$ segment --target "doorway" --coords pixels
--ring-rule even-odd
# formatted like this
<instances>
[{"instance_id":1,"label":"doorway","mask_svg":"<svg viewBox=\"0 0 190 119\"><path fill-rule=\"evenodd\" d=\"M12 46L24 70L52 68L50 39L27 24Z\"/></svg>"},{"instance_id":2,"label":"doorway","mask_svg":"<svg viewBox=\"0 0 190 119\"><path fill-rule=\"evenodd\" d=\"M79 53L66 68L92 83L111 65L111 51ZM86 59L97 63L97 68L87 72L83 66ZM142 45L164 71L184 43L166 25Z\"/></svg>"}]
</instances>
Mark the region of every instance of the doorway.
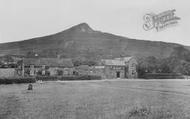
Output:
<instances>
[{"instance_id":1,"label":"doorway","mask_svg":"<svg viewBox=\"0 0 190 119\"><path fill-rule=\"evenodd\" d=\"M116 78L120 78L120 72L118 70L116 73Z\"/></svg>"}]
</instances>

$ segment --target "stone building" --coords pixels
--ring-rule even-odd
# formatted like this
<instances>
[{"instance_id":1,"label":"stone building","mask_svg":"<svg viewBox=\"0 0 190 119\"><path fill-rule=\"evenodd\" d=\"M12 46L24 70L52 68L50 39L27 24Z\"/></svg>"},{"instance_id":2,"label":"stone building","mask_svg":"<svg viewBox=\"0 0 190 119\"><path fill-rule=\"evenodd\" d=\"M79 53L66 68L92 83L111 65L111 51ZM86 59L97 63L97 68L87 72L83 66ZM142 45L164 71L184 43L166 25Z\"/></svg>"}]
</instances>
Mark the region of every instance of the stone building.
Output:
<instances>
[{"instance_id":1,"label":"stone building","mask_svg":"<svg viewBox=\"0 0 190 119\"><path fill-rule=\"evenodd\" d=\"M92 75L101 76L103 80L104 79L106 78L105 75L105 66L92 66L90 71L90 75Z\"/></svg>"},{"instance_id":2,"label":"stone building","mask_svg":"<svg viewBox=\"0 0 190 119\"><path fill-rule=\"evenodd\" d=\"M102 59L100 64L102 65L96 66L90 66L84 65L76 67L75 66L75 71L76 71L78 75L93 75L100 76L104 79L113 79L120 78L124 79L128 78L132 79L137 78L138 74L137 73L137 68L136 70L137 63L136 59L133 57L121 57L123 58L106 59Z\"/></svg>"},{"instance_id":3,"label":"stone building","mask_svg":"<svg viewBox=\"0 0 190 119\"><path fill-rule=\"evenodd\" d=\"M109 79L120 78L137 78L137 68L136 70L137 63L136 59L133 57L121 57L123 58L107 59L103 59L102 62L105 67L104 69L105 77Z\"/></svg>"},{"instance_id":4,"label":"stone building","mask_svg":"<svg viewBox=\"0 0 190 119\"><path fill-rule=\"evenodd\" d=\"M104 76L105 72L104 74L105 70L104 72L105 68L104 66L95 66L81 65L82 66L75 67L75 71L77 75L91 75L102 76L100 77L105 78L105 74Z\"/></svg>"},{"instance_id":5,"label":"stone building","mask_svg":"<svg viewBox=\"0 0 190 119\"><path fill-rule=\"evenodd\" d=\"M28 76L45 75L55 76L62 75L69 75L73 73L71 69L73 69L73 64L71 60L69 59L50 58L26 58L24 59L23 60L24 70L25 74L30 75Z\"/></svg>"},{"instance_id":6,"label":"stone building","mask_svg":"<svg viewBox=\"0 0 190 119\"><path fill-rule=\"evenodd\" d=\"M0 68L0 77L3 78L16 77L18 77L19 76L16 70L14 69L16 68Z\"/></svg>"}]
</instances>

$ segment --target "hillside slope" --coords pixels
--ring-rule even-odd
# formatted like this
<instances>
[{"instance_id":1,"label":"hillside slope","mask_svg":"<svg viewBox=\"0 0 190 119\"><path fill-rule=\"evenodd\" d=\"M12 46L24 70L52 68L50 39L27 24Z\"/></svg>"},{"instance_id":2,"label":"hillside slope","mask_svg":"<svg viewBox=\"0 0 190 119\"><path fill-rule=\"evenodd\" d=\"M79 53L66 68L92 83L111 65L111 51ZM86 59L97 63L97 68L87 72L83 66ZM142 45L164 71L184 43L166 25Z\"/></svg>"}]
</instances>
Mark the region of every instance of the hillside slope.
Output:
<instances>
[{"instance_id":1,"label":"hillside slope","mask_svg":"<svg viewBox=\"0 0 190 119\"><path fill-rule=\"evenodd\" d=\"M132 39L111 34L93 30L93 29L89 27L89 25L85 23L80 24L72 27L66 30L52 35L41 37L31 39L17 42L6 43L0 44L0 53L1 55L6 54L10 54L25 55L29 53L34 52L39 54L42 56L50 57L58 55L58 54L63 56L64 57L74 57L74 58L78 57L99 58L103 58L123 56L133 55L134 56L154 56L162 58L167 57L172 53L174 48L180 46L179 44L160 42L140 40Z\"/></svg>"}]
</instances>

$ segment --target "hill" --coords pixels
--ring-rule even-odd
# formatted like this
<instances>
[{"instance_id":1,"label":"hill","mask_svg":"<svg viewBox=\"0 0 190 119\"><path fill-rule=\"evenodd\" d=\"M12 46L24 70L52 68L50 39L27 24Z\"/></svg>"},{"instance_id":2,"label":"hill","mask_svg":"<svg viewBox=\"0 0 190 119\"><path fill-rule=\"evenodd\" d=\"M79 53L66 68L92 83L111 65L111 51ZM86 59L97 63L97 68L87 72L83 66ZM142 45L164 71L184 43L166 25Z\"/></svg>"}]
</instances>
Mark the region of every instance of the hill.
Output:
<instances>
[{"instance_id":1,"label":"hill","mask_svg":"<svg viewBox=\"0 0 190 119\"><path fill-rule=\"evenodd\" d=\"M31 55L34 53L36 53L43 57L55 57L60 54L62 57L73 58L77 58L81 57L94 59L114 57L125 56L131 55L136 56L142 57L147 56L154 56L160 58L164 58L169 57L174 50L174 48L183 46L179 44L161 42L151 41L139 40L115 35L94 30L86 23L82 23L77 25L58 33L42 37L34 38L27 40L20 41L16 42L4 43L0 44L0 54L3 55L11 54L22 55ZM188 48L190 47L185 47Z\"/></svg>"}]
</instances>

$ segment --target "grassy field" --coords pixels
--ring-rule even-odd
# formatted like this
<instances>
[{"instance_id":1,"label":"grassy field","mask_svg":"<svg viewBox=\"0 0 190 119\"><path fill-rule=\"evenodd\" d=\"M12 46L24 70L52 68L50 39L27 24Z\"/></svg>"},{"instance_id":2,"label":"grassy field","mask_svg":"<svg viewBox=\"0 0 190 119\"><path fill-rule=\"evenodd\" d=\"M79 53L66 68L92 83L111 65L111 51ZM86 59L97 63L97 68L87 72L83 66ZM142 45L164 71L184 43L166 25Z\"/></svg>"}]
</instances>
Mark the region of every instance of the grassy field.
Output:
<instances>
[{"instance_id":1,"label":"grassy field","mask_svg":"<svg viewBox=\"0 0 190 119\"><path fill-rule=\"evenodd\" d=\"M134 81L128 80L122 80L112 81L107 80L103 81L96 81L56 82L45 82L41 84L37 83L33 84L34 91L27 91L27 84L0 85L0 119L190 119L190 81L166 80L156 80L147 81L139 80Z\"/></svg>"}]
</instances>

